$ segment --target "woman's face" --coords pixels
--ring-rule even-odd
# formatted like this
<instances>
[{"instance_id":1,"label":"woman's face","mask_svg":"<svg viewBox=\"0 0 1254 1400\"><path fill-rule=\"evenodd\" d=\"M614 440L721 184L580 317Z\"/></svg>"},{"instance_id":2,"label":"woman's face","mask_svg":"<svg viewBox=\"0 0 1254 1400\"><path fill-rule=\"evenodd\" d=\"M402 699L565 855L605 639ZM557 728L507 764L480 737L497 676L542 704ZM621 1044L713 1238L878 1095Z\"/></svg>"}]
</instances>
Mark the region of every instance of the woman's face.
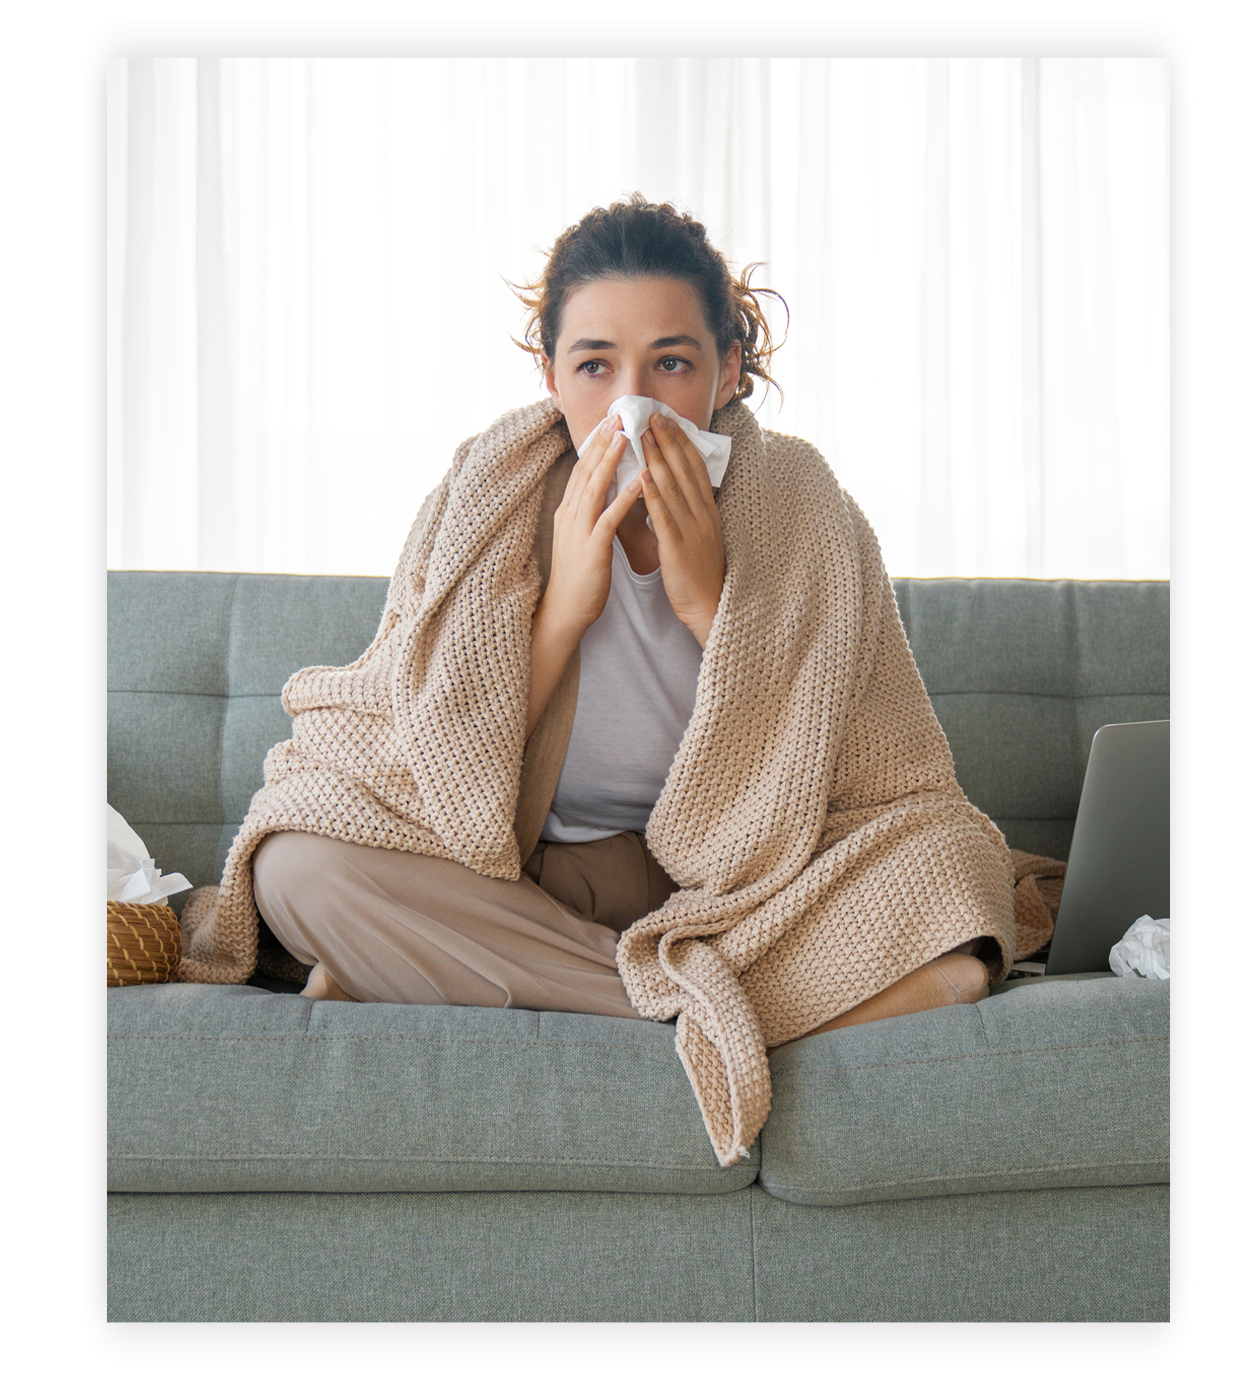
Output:
<instances>
[{"instance_id":1,"label":"woman's face","mask_svg":"<svg viewBox=\"0 0 1254 1400\"><path fill-rule=\"evenodd\" d=\"M703 430L708 429L713 411L729 402L739 382L741 347L737 341L720 357L715 338L707 327L698 294L688 282L670 278L606 279L579 286L566 300L553 360L544 357L546 387L566 418L573 443L578 448L605 417L611 403L622 395L641 395L659 400Z\"/></svg>"}]
</instances>

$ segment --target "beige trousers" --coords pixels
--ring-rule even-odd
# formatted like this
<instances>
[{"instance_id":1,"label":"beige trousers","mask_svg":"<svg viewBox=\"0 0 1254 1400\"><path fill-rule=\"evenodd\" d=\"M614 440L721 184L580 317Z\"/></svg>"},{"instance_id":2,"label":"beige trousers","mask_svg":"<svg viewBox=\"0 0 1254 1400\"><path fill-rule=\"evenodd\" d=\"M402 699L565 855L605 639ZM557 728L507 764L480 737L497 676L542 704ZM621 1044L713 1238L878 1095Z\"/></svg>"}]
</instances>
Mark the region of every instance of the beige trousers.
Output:
<instances>
[{"instance_id":1,"label":"beige trousers","mask_svg":"<svg viewBox=\"0 0 1254 1400\"><path fill-rule=\"evenodd\" d=\"M263 839L253 857L254 897L267 927L298 961L310 967L320 961L341 989L358 1001L505 1007L637 1017L617 972L615 953L618 936L629 924L661 905L676 887L634 831L583 844L540 843L517 883L482 876L454 862L410 853L368 848L306 833L278 832Z\"/></svg>"}]
</instances>

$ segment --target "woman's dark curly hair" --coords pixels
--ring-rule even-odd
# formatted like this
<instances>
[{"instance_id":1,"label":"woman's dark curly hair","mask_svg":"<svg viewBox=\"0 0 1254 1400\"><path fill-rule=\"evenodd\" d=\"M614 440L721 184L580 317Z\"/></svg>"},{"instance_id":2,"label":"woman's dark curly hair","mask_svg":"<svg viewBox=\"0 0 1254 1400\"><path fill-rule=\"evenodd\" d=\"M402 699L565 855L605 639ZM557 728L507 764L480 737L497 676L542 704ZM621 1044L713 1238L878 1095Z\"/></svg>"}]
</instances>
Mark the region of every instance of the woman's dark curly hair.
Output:
<instances>
[{"instance_id":1,"label":"woman's dark curly hair","mask_svg":"<svg viewBox=\"0 0 1254 1400\"><path fill-rule=\"evenodd\" d=\"M766 368L776 346L758 298L775 296L788 312L782 295L768 288L750 288L749 279L759 263L747 265L738 279L734 278L722 254L711 244L704 226L689 214L681 214L669 203L653 204L636 192L626 201L593 210L559 236L549 253L546 268L536 283L511 285L530 313L522 340L513 342L532 353L540 364L542 351L552 362L566 299L575 288L605 278L665 277L686 281L698 294L708 329L715 336L720 356L737 340L741 346L741 372L732 403L751 395L754 377L781 390Z\"/></svg>"}]
</instances>

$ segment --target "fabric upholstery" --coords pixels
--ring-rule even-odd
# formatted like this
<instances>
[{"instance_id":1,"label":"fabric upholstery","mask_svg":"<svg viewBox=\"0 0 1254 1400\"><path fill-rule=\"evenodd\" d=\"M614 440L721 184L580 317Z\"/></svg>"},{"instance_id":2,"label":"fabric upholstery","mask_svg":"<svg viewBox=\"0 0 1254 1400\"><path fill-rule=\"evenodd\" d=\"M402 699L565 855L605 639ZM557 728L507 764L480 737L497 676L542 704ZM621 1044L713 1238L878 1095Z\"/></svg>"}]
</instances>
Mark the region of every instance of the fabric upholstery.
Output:
<instances>
[{"instance_id":1,"label":"fabric upholstery","mask_svg":"<svg viewBox=\"0 0 1254 1400\"><path fill-rule=\"evenodd\" d=\"M108 575L109 800L145 841L159 868L184 873L194 886L217 883L231 842L262 779L262 762L268 749L291 732L279 698L283 684L296 669L309 664L345 664L358 656L376 630L388 580L372 578L130 571Z\"/></svg>"},{"instance_id":2,"label":"fabric upholstery","mask_svg":"<svg viewBox=\"0 0 1254 1400\"><path fill-rule=\"evenodd\" d=\"M812 1207L982 1192L1168 1182L1169 983L1112 978L1021 986L984 1001L833 1031L783 1048L772 1057L775 1103L761 1137L761 1184L774 1197Z\"/></svg>"},{"instance_id":3,"label":"fabric upholstery","mask_svg":"<svg viewBox=\"0 0 1254 1400\"><path fill-rule=\"evenodd\" d=\"M912 579L895 581L895 593L915 658L954 755L957 778L970 800L995 821L1013 848L1066 860L1092 735L1104 723L1169 718L1169 585L1163 582Z\"/></svg>"},{"instance_id":4,"label":"fabric upholstery","mask_svg":"<svg viewBox=\"0 0 1254 1400\"><path fill-rule=\"evenodd\" d=\"M114 1195L109 1198L109 1320L114 1321L314 1321L345 1322L464 1321L753 1321L753 1293L747 1273L752 1255L751 1208L747 1190L725 1197L591 1193L330 1194Z\"/></svg>"},{"instance_id":5,"label":"fabric upholstery","mask_svg":"<svg viewBox=\"0 0 1254 1400\"><path fill-rule=\"evenodd\" d=\"M745 1187L758 1175L759 1151L729 1169L719 1169L673 1043L674 1026L607 1017L491 1009L321 1002L249 988L167 984L109 992L109 1189L132 1192L593 1190L630 1192L725 1193Z\"/></svg>"},{"instance_id":6,"label":"fabric upholstery","mask_svg":"<svg viewBox=\"0 0 1254 1400\"><path fill-rule=\"evenodd\" d=\"M884 1202L841 1208L798 1208L753 1187L755 1313L760 1321L941 1322L1165 1322L1171 1317L1168 1261L1169 1187L1059 1189L979 1194L939 1200Z\"/></svg>"},{"instance_id":7,"label":"fabric upholstery","mask_svg":"<svg viewBox=\"0 0 1254 1400\"><path fill-rule=\"evenodd\" d=\"M725 1197L586 1193L314 1194L112 1195L108 1213L110 1321L956 1321L1168 1321L1167 1187L1048 1190L822 1209L791 1206L754 1187Z\"/></svg>"}]
</instances>

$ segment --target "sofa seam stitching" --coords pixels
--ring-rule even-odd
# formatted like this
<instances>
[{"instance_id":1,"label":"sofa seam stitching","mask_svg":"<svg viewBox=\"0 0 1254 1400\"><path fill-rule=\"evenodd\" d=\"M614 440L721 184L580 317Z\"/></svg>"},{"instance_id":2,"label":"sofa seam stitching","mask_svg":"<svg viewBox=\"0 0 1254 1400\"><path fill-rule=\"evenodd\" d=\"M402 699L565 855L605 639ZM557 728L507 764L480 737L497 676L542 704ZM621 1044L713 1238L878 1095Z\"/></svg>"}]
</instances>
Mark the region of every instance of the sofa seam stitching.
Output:
<instances>
[{"instance_id":1,"label":"sofa seam stitching","mask_svg":"<svg viewBox=\"0 0 1254 1400\"><path fill-rule=\"evenodd\" d=\"M411 1044L442 1044L451 1047L485 1044L493 1046L564 1046L574 1050L632 1050L639 1054L669 1054L670 1046L638 1046L593 1040L547 1040L535 1035L525 1040L497 1040L490 1036L461 1036L448 1040L434 1036L385 1035L318 1036L284 1035L262 1036L198 1035L175 1032L131 1032L127 1030L112 1030L105 1035L106 1040L212 1040L234 1044L247 1044L273 1042L345 1044L353 1042L380 1043L398 1039ZM1171 1039L1170 1035L1128 1036L1120 1040L1074 1040L1050 1046L1025 1046L1021 1049L979 1050L954 1056L934 1056L909 1060L874 1060L864 1064L836 1064L813 1068L797 1068L782 1064L777 1074L810 1075L861 1070L885 1070L931 1064L956 1064L960 1061L1045 1053L1056 1050L1095 1050L1164 1042Z\"/></svg>"},{"instance_id":2,"label":"sofa seam stitching","mask_svg":"<svg viewBox=\"0 0 1254 1400\"><path fill-rule=\"evenodd\" d=\"M299 1161L309 1163L325 1160L340 1162L348 1161L386 1165L420 1163L436 1166L577 1166L599 1168L629 1167L708 1175L723 1168L641 1159L604 1159L555 1157L439 1157L391 1155L355 1156L349 1153L325 1152L316 1153L278 1152L243 1154L124 1152L110 1152L107 1159L112 1162L168 1162L239 1163Z\"/></svg>"},{"instance_id":3,"label":"sofa seam stitching","mask_svg":"<svg viewBox=\"0 0 1254 1400\"><path fill-rule=\"evenodd\" d=\"M270 1042L288 1042L299 1044L323 1042L336 1043L401 1041L416 1044L444 1045L453 1048L469 1045L512 1046L558 1045L579 1049L604 1049L671 1056L672 1046L617 1045L612 1043L546 1040L536 1036L523 1040L497 1039L489 1037L460 1037L453 1039L401 1034L375 1035L311 1035L289 1034L243 1036L173 1033L136 1033L120 1031L107 1033L107 1040L130 1041L210 1041L240 1044Z\"/></svg>"},{"instance_id":4,"label":"sofa seam stitching","mask_svg":"<svg viewBox=\"0 0 1254 1400\"><path fill-rule=\"evenodd\" d=\"M751 1279L751 1288L753 1303L753 1314L755 1323L761 1321L758 1286L759 1282L756 1254L757 1217L755 1197L752 1188L754 1183L750 1183L749 1194L750 1229ZM760 1181L760 1166L755 1181Z\"/></svg>"},{"instance_id":5,"label":"sofa seam stitching","mask_svg":"<svg viewBox=\"0 0 1254 1400\"><path fill-rule=\"evenodd\" d=\"M211 698L226 701L234 699L254 698L281 699L281 692L229 692L225 693L194 690L169 690L152 688L136 689L115 688L107 690L107 695L167 696L183 698Z\"/></svg>"},{"instance_id":6,"label":"sofa seam stitching","mask_svg":"<svg viewBox=\"0 0 1254 1400\"><path fill-rule=\"evenodd\" d=\"M812 1068L781 1066L773 1074L773 1079L789 1075L796 1076L812 1076L843 1072L848 1073L865 1069L882 1069L945 1064L984 1058L1020 1055L1030 1055L1107 1047L1112 1048L1141 1044L1149 1044L1169 1041L1169 1035L1163 1034L1084 1042L1069 1042L1051 1046L993 1049L960 1055L896 1060L853 1065L841 1064Z\"/></svg>"},{"instance_id":7,"label":"sofa seam stitching","mask_svg":"<svg viewBox=\"0 0 1254 1400\"><path fill-rule=\"evenodd\" d=\"M224 703L218 733L218 772L217 776L218 804L221 815L221 826L229 825L226 809L226 798L223 774L226 767L225 741L226 737L226 706ZM234 605L240 573L236 572L232 578L231 589L226 611L227 619L226 653L224 666L226 695L225 700L229 702L231 685L232 642L234 630Z\"/></svg>"},{"instance_id":8,"label":"sofa seam stitching","mask_svg":"<svg viewBox=\"0 0 1254 1400\"><path fill-rule=\"evenodd\" d=\"M931 1184L948 1181L979 1181L994 1177L1052 1174L1065 1171L1102 1170L1125 1167L1170 1166L1170 1156L1112 1161L1044 1164L1030 1167L997 1169L975 1173L954 1173L877 1182L872 1185L846 1189L845 1194L850 1195L862 1191ZM800 1190L812 1190L804 1184L787 1189ZM774 1194L764 1179L762 1188L770 1194Z\"/></svg>"},{"instance_id":9,"label":"sofa seam stitching","mask_svg":"<svg viewBox=\"0 0 1254 1400\"><path fill-rule=\"evenodd\" d=\"M1136 691L1132 690L1068 694L1052 692L1006 690L998 689L942 690L928 688L929 697L994 696L1005 696L1029 699L1057 699L1067 701L1095 699L1107 700L1131 698L1170 699L1170 693L1164 690Z\"/></svg>"}]
</instances>

